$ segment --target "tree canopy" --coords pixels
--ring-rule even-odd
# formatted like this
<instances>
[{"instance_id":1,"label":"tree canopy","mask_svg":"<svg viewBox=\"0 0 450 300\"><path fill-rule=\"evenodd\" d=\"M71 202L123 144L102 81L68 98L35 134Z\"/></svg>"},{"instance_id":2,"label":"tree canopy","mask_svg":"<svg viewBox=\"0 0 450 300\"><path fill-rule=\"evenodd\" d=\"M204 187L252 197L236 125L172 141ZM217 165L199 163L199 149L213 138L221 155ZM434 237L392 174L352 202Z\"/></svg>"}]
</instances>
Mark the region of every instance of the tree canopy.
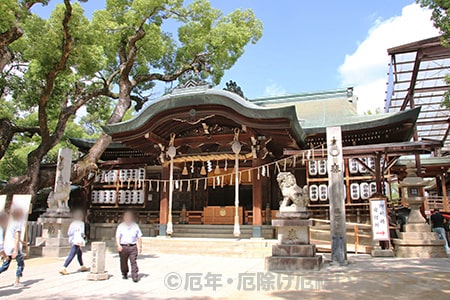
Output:
<instances>
[{"instance_id":1,"label":"tree canopy","mask_svg":"<svg viewBox=\"0 0 450 300\"><path fill-rule=\"evenodd\" d=\"M450 38L450 15L449 17L450 9L450 0L415 0L423 7L427 7L432 11L432 15L431 19L433 22L435 27L439 29L443 36L444 40Z\"/></svg>"},{"instance_id":2,"label":"tree canopy","mask_svg":"<svg viewBox=\"0 0 450 300\"><path fill-rule=\"evenodd\" d=\"M91 152L78 162L76 181L95 169L97 161L112 139L100 130L102 124L119 122L132 112L131 108L138 110L152 98L155 82L173 82L186 72L193 72L215 84L219 83L227 69L231 68L243 54L247 45L258 41L262 34L262 24L251 10L238 9L226 15L211 6L208 0L197 0L187 4L182 0L106 0L105 9L95 11L89 20L85 15L80 2L66 0L57 6L47 19L30 12L32 6L38 4L46 5L49 1L4 0L0 4L0 121L0 179L13 178L8 185L34 192L39 188L38 175L40 163L53 161L58 147L68 145L67 137L94 137L98 139ZM76 113L81 107L84 111L77 118Z\"/></svg>"}]
</instances>

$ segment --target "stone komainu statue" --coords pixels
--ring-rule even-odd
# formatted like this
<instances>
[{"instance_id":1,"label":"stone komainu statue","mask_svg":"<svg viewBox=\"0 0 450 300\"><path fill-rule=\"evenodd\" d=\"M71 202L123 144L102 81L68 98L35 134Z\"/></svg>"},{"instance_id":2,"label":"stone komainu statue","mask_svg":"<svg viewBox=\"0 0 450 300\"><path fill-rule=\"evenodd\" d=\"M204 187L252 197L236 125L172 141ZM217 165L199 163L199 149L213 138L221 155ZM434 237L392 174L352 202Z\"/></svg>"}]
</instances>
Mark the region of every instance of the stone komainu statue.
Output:
<instances>
[{"instance_id":1,"label":"stone komainu statue","mask_svg":"<svg viewBox=\"0 0 450 300\"><path fill-rule=\"evenodd\" d=\"M50 208L68 208L68 202L70 195L70 191L71 183L69 182L70 183L65 183L58 185L57 186L56 191L52 191L49 195L47 201L49 209Z\"/></svg>"},{"instance_id":2,"label":"stone komainu statue","mask_svg":"<svg viewBox=\"0 0 450 300\"><path fill-rule=\"evenodd\" d=\"M308 194L306 185L303 189L297 185L295 176L289 172L280 172L277 177L277 179L283 198L283 200L280 205L280 210L284 207L305 207L308 203Z\"/></svg>"}]
</instances>

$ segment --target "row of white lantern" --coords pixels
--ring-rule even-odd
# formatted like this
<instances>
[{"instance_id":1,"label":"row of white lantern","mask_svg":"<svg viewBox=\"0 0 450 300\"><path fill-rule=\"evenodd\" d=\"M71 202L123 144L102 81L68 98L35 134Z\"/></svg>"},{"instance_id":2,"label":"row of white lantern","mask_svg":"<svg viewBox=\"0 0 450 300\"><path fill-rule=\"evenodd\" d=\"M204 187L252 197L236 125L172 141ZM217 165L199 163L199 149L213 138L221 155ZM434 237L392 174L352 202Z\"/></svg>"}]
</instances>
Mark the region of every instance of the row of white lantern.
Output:
<instances>
[{"instance_id":1,"label":"row of white lantern","mask_svg":"<svg viewBox=\"0 0 450 300\"><path fill-rule=\"evenodd\" d=\"M118 181L122 182L131 181L140 181L145 179L146 175L145 168L139 168L135 169L131 169L109 170L102 170L97 176L95 180L96 182L105 183L114 183Z\"/></svg>"},{"instance_id":2,"label":"row of white lantern","mask_svg":"<svg viewBox=\"0 0 450 300\"><path fill-rule=\"evenodd\" d=\"M319 160L317 161L309 161L308 165L309 173L309 174L313 176L320 175L326 175L327 173L327 161L325 160Z\"/></svg>"},{"instance_id":3,"label":"row of white lantern","mask_svg":"<svg viewBox=\"0 0 450 300\"><path fill-rule=\"evenodd\" d=\"M116 190L93 190L91 193L91 200L92 204L115 204L116 202Z\"/></svg>"},{"instance_id":4,"label":"row of white lantern","mask_svg":"<svg viewBox=\"0 0 450 300\"><path fill-rule=\"evenodd\" d=\"M308 167L309 175L313 176L322 175L327 175L327 160L319 160L315 161L313 160L308 162ZM349 159L349 170L350 174L366 173L367 169L362 164L358 163L356 159ZM375 159L371 157L359 159L371 169L375 171ZM382 167L384 163L383 158L380 163Z\"/></svg>"},{"instance_id":5,"label":"row of white lantern","mask_svg":"<svg viewBox=\"0 0 450 300\"><path fill-rule=\"evenodd\" d=\"M349 173L352 174L365 173L368 171L366 167L362 164L358 163L356 159L349 159ZM362 162L368 167L372 170L375 170L375 159L372 157L363 158L365 157L361 158L360 157L361 163ZM385 162L383 158L381 158L380 165L381 168L383 166Z\"/></svg>"},{"instance_id":6,"label":"row of white lantern","mask_svg":"<svg viewBox=\"0 0 450 300\"><path fill-rule=\"evenodd\" d=\"M132 204L143 204L145 201L145 194L143 190L120 190L118 196L119 194L118 200L119 204L123 205ZM93 190L91 194L91 198L92 204L115 204L116 200L117 192L114 190Z\"/></svg>"},{"instance_id":7,"label":"row of white lantern","mask_svg":"<svg viewBox=\"0 0 450 300\"><path fill-rule=\"evenodd\" d=\"M322 201L327 201L328 199L328 186L325 184L322 184L318 185L310 185L309 190L309 195L310 201L315 202L319 200Z\"/></svg>"},{"instance_id":8,"label":"row of white lantern","mask_svg":"<svg viewBox=\"0 0 450 300\"><path fill-rule=\"evenodd\" d=\"M121 169L120 172L119 179L121 182L128 181L135 181L144 180L146 177L146 173L145 168L139 168L137 169Z\"/></svg>"},{"instance_id":9,"label":"row of white lantern","mask_svg":"<svg viewBox=\"0 0 450 300\"><path fill-rule=\"evenodd\" d=\"M375 194L377 189L376 182L363 182L359 183L350 183L350 196L352 200L367 200ZM321 184L319 185L309 185L309 195L310 201L314 202L319 201L328 201L328 186L325 184ZM384 194L386 194L389 189L389 184L386 182L384 182Z\"/></svg>"}]
</instances>

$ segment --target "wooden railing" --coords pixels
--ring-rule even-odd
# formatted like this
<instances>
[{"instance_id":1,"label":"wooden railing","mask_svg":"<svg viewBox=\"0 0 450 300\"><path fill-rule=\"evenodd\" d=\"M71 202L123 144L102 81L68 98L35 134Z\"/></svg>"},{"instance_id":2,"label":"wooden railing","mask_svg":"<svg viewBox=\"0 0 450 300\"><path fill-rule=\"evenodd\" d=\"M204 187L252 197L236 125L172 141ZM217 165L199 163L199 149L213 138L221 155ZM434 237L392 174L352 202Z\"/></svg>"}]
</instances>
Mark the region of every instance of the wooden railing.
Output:
<instances>
[{"instance_id":1,"label":"wooden railing","mask_svg":"<svg viewBox=\"0 0 450 300\"><path fill-rule=\"evenodd\" d=\"M445 199L442 198L444 197L434 196L430 196L432 197L428 197L426 201L424 202L424 206L425 210L433 210L437 208L438 209L442 211L449 212L450 212L450 208L449 201Z\"/></svg>"},{"instance_id":2,"label":"wooden railing","mask_svg":"<svg viewBox=\"0 0 450 300\"><path fill-rule=\"evenodd\" d=\"M370 233L371 225L369 224L358 223L350 222L346 222L346 229L347 227L346 235L354 237L354 250L357 255L360 249L361 249L360 244L360 238L367 238L371 239L373 235L365 233L360 233L360 229L363 230L368 230ZM312 226L310 229L310 239L312 232L317 232L330 233L330 229L319 229ZM330 220L327 220L311 218L310 220L314 222L313 224L320 223L330 225ZM363 247L372 246L370 245L366 245Z\"/></svg>"}]
</instances>

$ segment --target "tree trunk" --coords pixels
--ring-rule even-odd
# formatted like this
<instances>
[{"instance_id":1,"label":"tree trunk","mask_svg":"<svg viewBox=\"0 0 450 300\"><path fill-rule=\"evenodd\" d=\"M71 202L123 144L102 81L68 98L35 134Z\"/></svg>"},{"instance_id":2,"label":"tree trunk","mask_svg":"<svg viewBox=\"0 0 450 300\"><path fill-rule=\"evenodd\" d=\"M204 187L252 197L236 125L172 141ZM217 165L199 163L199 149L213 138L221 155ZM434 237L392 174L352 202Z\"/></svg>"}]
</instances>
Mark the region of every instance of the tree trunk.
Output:
<instances>
[{"instance_id":1,"label":"tree trunk","mask_svg":"<svg viewBox=\"0 0 450 300\"><path fill-rule=\"evenodd\" d=\"M27 174L23 176L15 177L9 180L6 186L2 189L2 193L12 196L14 194L30 194L34 197L38 191L40 187L39 176L40 172L40 168L42 159L54 145L48 141L47 143L41 143L38 148L37 148L28 155L28 163Z\"/></svg>"},{"instance_id":2,"label":"tree trunk","mask_svg":"<svg viewBox=\"0 0 450 300\"><path fill-rule=\"evenodd\" d=\"M4 156L12 139L14 135L14 128L13 130L14 125L12 124L10 120L5 118L6 119L0 119L0 159Z\"/></svg>"},{"instance_id":3,"label":"tree trunk","mask_svg":"<svg viewBox=\"0 0 450 300\"><path fill-rule=\"evenodd\" d=\"M19 127L14 124L7 118L1 118L0 121L0 159L2 159L6 152L13 138L15 133L25 133L31 137L31 136L35 134L39 134L40 130L36 127Z\"/></svg>"},{"instance_id":4,"label":"tree trunk","mask_svg":"<svg viewBox=\"0 0 450 300\"><path fill-rule=\"evenodd\" d=\"M31 194L33 198L41 187L39 178L41 162L43 158L61 139L64 133L69 116L70 115L60 115L59 125L54 133L46 138L42 138L41 142L36 149L29 153L28 158L27 175L16 177L9 180L6 186L2 189L2 193L6 194L10 196L13 194Z\"/></svg>"},{"instance_id":5,"label":"tree trunk","mask_svg":"<svg viewBox=\"0 0 450 300\"><path fill-rule=\"evenodd\" d=\"M72 176L72 182L78 183L91 172L98 170L97 163L102 155L111 143L112 141L112 137L105 133L102 133L94 145L89 151L83 158L83 159L77 162L75 168L76 172ZM120 97L116 106L112 114L108 120L106 124L108 125L117 123L121 121L131 105L130 90L131 92L131 85L123 84L125 86L124 90L121 89L120 93Z\"/></svg>"}]
</instances>

